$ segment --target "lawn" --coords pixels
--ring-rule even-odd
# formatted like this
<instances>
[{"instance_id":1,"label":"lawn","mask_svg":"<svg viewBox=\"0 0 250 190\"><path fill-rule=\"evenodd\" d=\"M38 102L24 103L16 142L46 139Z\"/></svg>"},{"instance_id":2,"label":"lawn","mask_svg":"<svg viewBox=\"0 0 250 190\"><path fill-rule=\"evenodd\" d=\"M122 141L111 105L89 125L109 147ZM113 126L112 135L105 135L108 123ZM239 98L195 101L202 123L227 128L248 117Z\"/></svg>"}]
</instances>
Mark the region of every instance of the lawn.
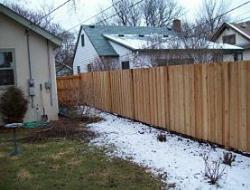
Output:
<instances>
[{"instance_id":1,"label":"lawn","mask_svg":"<svg viewBox=\"0 0 250 190\"><path fill-rule=\"evenodd\" d=\"M145 172L145 169L122 159L109 157L105 154L107 150L103 148L98 148L87 143L77 140L71 140L60 138L52 138L45 141L34 143L26 143L21 141L20 145L21 149L21 155L13 157L8 156L8 152L12 151L12 144L10 140L12 136L11 132L4 132L0 130L0 190L11 189L23 189L27 190L32 189L88 189L86 190L102 189L161 189L163 185L159 178L153 176L149 173ZM31 133L31 129L25 129L18 133L19 138L27 136Z\"/></svg>"}]
</instances>

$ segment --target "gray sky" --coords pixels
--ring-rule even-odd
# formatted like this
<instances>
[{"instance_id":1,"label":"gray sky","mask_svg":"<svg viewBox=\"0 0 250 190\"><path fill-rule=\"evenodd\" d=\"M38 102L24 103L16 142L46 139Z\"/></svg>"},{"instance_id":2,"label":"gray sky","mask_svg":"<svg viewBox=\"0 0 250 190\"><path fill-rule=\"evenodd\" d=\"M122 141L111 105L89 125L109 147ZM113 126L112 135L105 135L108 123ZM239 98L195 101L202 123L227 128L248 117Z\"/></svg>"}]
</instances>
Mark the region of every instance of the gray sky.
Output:
<instances>
[{"instance_id":1,"label":"gray sky","mask_svg":"<svg viewBox=\"0 0 250 190\"><path fill-rule=\"evenodd\" d=\"M74 26L88 18L94 15L100 11L100 8L104 9L111 5L111 0L75 0L77 9L75 11L71 2L66 5L53 13L54 20L61 25L66 29L68 29ZM34 10L38 10L45 6L52 6L57 7L67 0L0 0L0 2L14 2L22 5L30 9ZM196 16L197 10L199 9L200 5L203 0L177 0L180 4L182 6L185 8L186 13L186 17L181 19L188 19L193 20ZM236 21L240 19L247 18L250 20L250 4L247 5L235 11L231 14L234 20L232 21ZM240 4L248 1L246 0L224 0L229 3L231 8L235 7ZM77 31L80 27L76 27L74 31ZM89 22L93 22L96 20L94 19ZM133 0L136 2L139 0ZM83 24L88 24L87 22Z\"/></svg>"}]
</instances>

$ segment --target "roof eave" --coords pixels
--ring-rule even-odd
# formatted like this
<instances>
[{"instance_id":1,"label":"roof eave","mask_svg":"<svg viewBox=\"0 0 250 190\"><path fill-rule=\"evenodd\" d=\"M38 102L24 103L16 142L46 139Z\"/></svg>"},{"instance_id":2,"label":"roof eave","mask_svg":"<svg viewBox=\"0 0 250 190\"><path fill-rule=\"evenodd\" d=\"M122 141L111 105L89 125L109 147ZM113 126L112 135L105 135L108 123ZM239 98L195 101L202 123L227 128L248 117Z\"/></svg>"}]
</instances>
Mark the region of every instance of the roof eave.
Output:
<instances>
[{"instance_id":1,"label":"roof eave","mask_svg":"<svg viewBox=\"0 0 250 190\"><path fill-rule=\"evenodd\" d=\"M43 29L39 26L36 25L27 19L5 6L0 3L0 13L1 13L14 20L20 24L33 31L38 34L42 36L53 43L54 45L59 46L62 44L62 39L54 35Z\"/></svg>"},{"instance_id":2,"label":"roof eave","mask_svg":"<svg viewBox=\"0 0 250 190\"><path fill-rule=\"evenodd\" d=\"M220 28L219 26L219 30L218 28L217 30L213 35L211 38L211 41L215 42L216 40L219 36L224 30L226 27L231 27L227 24L229 23L226 23L226 22L222 24Z\"/></svg>"},{"instance_id":3,"label":"roof eave","mask_svg":"<svg viewBox=\"0 0 250 190\"><path fill-rule=\"evenodd\" d=\"M103 33L104 38L108 39L109 40L122 46L133 51L136 50L136 49L132 47L122 43L113 39L108 36L107 36L104 34Z\"/></svg>"}]
</instances>

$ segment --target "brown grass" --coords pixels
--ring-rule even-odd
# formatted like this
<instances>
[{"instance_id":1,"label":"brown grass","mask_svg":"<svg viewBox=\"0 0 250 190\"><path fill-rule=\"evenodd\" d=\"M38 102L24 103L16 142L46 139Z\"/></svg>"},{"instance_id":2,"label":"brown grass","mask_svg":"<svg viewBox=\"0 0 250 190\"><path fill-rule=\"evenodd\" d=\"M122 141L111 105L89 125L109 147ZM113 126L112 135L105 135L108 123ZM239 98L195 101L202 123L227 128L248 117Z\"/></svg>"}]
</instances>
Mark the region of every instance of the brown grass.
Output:
<instances>
[{"instance_id":1,"label":"brown grass","mask_svg":"<svg viewBox=\"0 0 250 190\"><path fill-rule=\"evenodd\" d=\"M23 181L28 180L32 178L32 176L29 171L23 168L22 169L21 168L17 174L17 176L18 180L19 180Z\"/></svg>"}]
</instances>

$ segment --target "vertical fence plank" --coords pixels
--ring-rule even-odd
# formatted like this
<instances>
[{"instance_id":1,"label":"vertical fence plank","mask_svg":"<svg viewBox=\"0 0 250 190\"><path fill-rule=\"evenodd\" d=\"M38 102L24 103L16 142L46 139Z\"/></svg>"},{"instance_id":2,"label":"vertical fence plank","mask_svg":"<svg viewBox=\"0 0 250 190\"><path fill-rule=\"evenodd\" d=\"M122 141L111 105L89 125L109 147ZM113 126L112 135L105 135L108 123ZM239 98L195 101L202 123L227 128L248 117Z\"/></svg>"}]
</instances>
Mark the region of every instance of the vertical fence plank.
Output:
<instances>
[{"instance_id":1,"label":"vertical fence plank","mask_svg":"<svg viewBox=\"0 0 250 190\"><path fill-rule=\"evenodd\" d=\"M164 89L165 97L164 95L165 103L164 105L165 109L165 113L164 115L165 119L165 123L166 121L165 125L167 129L170 129L170 110L169 95L169 80L168 67L162 67L163 69L163 79Z\"/></svg>"},{"instance_id":2,"label":"vertical fence plank","mask_svg":"<svg viewBox=\"0 0 250 190\"><path fill-rule=\"evenodd\" d=\"M238 142L240 149L245 150L247 149L247 87L248 89L247 84L246 78L247 76L247 64L238 64L239 70L239 88L238 86L239 94L239 119L238 132L239 130L238 137Z\"/></svg>"},{"instance_id":3,"label":"vertical fence plank","mask_svg":"<svg viewBox=\"0 0 250 190\"><path fill-rule=\"evenodd\" d=\"M222 143L227 147L231 146L230 145L230 136L229 119L229 92L229 65L228 63L224 63L223 65L222 63L222 102L223 100L222 105L223 103L222 111L223 115L222 116L222 129L223 135L222 140L223 138Z\"/></svg>"},{"instance_id":4,"label":"vertical fence plank","mask_svg":"<svg viewBox=\"0 0 250 190\"><path fill-rule=\"evenodd\" d=\"M250 152L250 63L249 61L246 63L244 64L247 64L247 73L246 80L247 82L246 81L247 85L246 83L247 87L247 149L246 151Z\"/></svg>"},{"instance_id":5,"label":"vertical fence plank","mask_svg":"<svg viewBox=\"0 0 250 190\"><path fill-rule=\"evenodd\" d=\"M182 68L184 68L183 73L184 71L184 106L185 120L184 124L185 128L185 134L192 136L195 136L195 96L194 77L194 65L188 66L190 65L187 65Z\"/></svg>"},{"instance_id":6,"label":"vertical fence plank","mask_svg":"<svg viewBox=\"0 0 250 190\"><path fill-rule=\"evenodd\" d=\"M237 64L231 63L229 65L229 76L230 74L229 81L229 85L230 87L229 92L230 96L229 107L229 115L230 135L230 146L233 147L238 147L238 141L237 139L238 135L238 131L239 117L238 113L239 97L238 89L239 85L238 78L238 68Z\"/></svg>"}]
</instances>

